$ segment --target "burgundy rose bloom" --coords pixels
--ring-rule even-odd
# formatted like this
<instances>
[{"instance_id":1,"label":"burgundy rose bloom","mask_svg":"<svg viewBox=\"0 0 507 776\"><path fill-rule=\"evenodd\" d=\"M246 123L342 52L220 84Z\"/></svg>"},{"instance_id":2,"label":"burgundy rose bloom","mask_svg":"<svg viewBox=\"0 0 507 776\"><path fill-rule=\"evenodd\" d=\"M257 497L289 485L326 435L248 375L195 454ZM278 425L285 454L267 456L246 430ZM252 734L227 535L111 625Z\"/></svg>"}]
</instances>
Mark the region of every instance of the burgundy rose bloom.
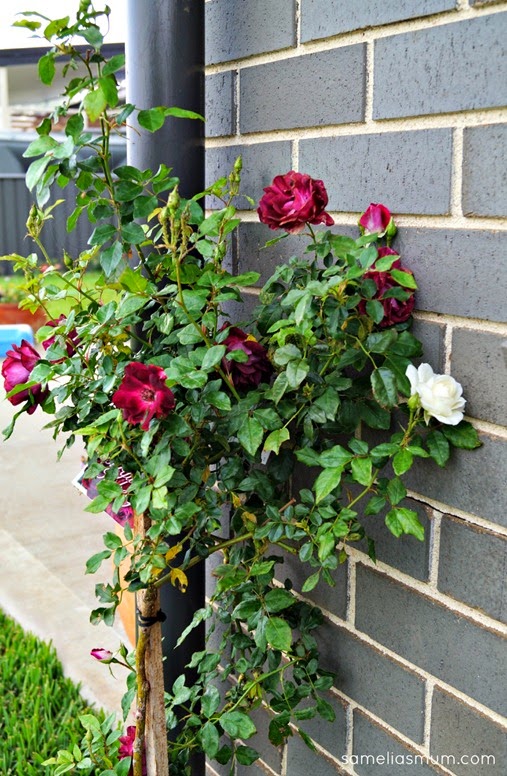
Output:
<instances>
[{"instance_id":1,"label":"burgundy rose bloom","mask_svg":"<svg viewBox=\"0 0 507 776\"><path fill-rule=\"evenodd\" d=\"M307 223L312 224L324 223L328 226L334 225L334 220L324 211L328 203L328 196L322 180L316 180L307 175L292 171L284 175L276 176L270 186L263 189L265 193L259 202L257 211L260 221L272 229L283 229L289 233L298 233L302 231Z\"/></svg>"},{"instance_id":2,"label":"burgundy rose bloom","mask_svg":"<svg viewBox=\"0 0 507 776\"><path fill-rule=\"evenodd\" d=\"M133 362L127 365L123 379L119 387L112 397L113 404L122 410L123 419L132 425L140 424L143 430L148 431L150 421L153 417L162 418L167 416L175 407L175 400L172 391L165 386L166 375L160 367L153 365Z\"/></svg>"},{"instance_id":3,"label":"burgundy rose bloom","mask_svg":"<svg viewBox=\"0 0 507 776\"><path fill-rule=\"evenodd\" d=\"M224 358L222 364L224 369L230 377L236 389L254 389L264 380L268 380L272 372L272 366L268 359L266 349L252 336L236 327L229 327L228 335L224 341L228 353L241 349L248 357L247 361L239 362Z\"/></svg>"},{"instance_id":4,"label":"burgundy rose bloom","mask_svg":"<svg viewBox=\"0 0 507 776\"><path fill-rule=\"evenodd\" d=\"M387 207L381 204L371 203L359 220L359 225L365 233L377 233L381 236L386 232L392 220L391 214Z\"/></svg>"},{"instance_id":5,"label":"burgundy rose bloom","mask_svg":"<svg viewBox=\"0 0 507 776\"><path fill-rule=\"evenodd\" d=\"M95 648L90 651L90 655L99 661L106 661L110 660L113 656L112 652L104 648Z\"/></svg>"},{"instance_id":6,"label":"burgundy rose bloom","mask_svg":"<svg viewBox=\"0 0 507 776\"><path fill-rule=\"evenodd\" d=\"M402 300L390 297L383 298L384 294L394 287L400 287L400 284L391 276L389 271L381 271L374 269L370 269L365 273L364 278L373 280L377 287L377 291L372 298L378 300L382 303L384 310L384 317L378 325L382 328L406 321L410 316L414 307L415 300L413 291L409 289L410 295L406 300ZM378 258L389 255L398 256L397 252L388 247L382 247L378 249ZM391 269L397 269L413 275L411 271L403 267L399 258L393 261ZM360 314L366 314L366 301L362 300L358 306Z\"/></svg>"},{"instance_id":7,"label":"burgundy rose bloom","mask_svg":"<svg viewBox=\"0 0 507 776\"><path fill-rule=\"evenodd\" d=\"M65 337L66 348L68 357L73 356L79 343L79 338L75 329L72 329ZM49 321L45 325L49 327L55 328L66 321L66 316L62 314L56 319ZM56 339L56 335L53 335L42 342L44 349L47 350L53 345Z\"/></svg>"},{"instance_id":8,"label":"burgundy rose bloom","mask_svg":"<svg viewBox=\"0 0 507 776\"><path fill-rule=\"evenodd\" d=\"M11 350L7 351L6 357L2 365L2 375L4 379L4 387L7 394L17 386L29 382L31 373L40 358L34 347L27 340L22 340L21 345L13 345ZM27 409L28 414L32 414L38 405L42 403L48 394L48 390L43 390L39 383L21 391L9 398L11 404L18 405L29 399L30 405Z\"/></svg>"},{"instance_id":9,"label":"burgundy rose bloom","mask_svg":"<svg viewBox=\"0 0 507 776\"><path fill-rule=\"evenodd\" d=\"M133 757L134 742L135 742L136 727L133 725L127 727L125 736L119 737L120 746L118 752L118 758L123 759L127 757ZM146 776L147 772L146 760L145 759L145 755L143 752L143 757L142 770L143 776ZM133 772L133 765L131 765L127 776L132 776Z\"/></svg>"}]
</instances>

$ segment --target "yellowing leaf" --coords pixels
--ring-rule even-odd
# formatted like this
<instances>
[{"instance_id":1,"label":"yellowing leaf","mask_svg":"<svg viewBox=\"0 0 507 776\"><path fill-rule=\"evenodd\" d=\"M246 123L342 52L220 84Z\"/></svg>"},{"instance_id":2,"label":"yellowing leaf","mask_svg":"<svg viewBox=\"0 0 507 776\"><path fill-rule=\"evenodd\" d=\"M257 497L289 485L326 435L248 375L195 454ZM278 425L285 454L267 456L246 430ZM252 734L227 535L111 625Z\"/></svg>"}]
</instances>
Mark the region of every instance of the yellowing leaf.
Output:
<instances>
[{"instance_id":1,"label":"yellowing leaf","mask_svg":"<svg viewBox=\"0 0 507 776\"><path fill-rule=\"evenodd\" d=\"M166 562L169 562L174 558L180 553L182 549L182 545L181 544L177 544L170 548L165 555L165 558Z\"/></svg>"},{"instance_id":2,"label":"yellowing leaf","mask_svg":"<svg viewBox=\"0 0 507 776\"><path fill-rule=\"evenodd\" d=\"M185 573L179 568L175 568L170 571L170 580L172 585L179 588L182 593L185 593L188 585L188 579Z\"/></svg>"}]
</instances>

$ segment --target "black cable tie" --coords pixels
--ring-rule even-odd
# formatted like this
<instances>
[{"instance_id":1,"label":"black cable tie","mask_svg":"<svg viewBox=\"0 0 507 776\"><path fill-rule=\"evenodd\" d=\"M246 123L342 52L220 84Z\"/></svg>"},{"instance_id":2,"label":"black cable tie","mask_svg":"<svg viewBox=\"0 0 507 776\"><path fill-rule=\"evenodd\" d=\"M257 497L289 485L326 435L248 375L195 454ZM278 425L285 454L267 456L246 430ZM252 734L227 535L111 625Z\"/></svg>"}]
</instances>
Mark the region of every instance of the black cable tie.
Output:
<instances>
[{"instance_id":1,"label":"black cable tie","mask_svg":"<svg viewBox=\"0 0 507 776\"><path fill-rule=\"evenodd\" d=\"M150 617L144 616L138 608L136 611L137 617L137 623L140 628L148 628L157 623L158 622L163 622L166 620L166 616L162 610L159 610L154 616Z\"/></svg>"}]
</instances>

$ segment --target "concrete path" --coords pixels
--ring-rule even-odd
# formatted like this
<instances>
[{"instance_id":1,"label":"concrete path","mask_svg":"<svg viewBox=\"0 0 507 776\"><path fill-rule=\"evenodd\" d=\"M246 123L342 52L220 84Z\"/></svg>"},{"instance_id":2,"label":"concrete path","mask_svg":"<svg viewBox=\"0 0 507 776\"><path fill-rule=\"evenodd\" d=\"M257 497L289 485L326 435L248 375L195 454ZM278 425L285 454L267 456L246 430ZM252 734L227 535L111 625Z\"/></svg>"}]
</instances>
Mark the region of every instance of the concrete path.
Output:
<instances>
[{"instance_id":1,"label":"concrete path","mask_svg":"<svg viewBox=\"0 0 507 776\"><path fill-rule=\"evenodd\" d=\"M82 451L78 443L57 462L57 453L61 446L52 439L52 432L41 428L52 419L38 408L33 415L23 414L18 420L14 433L7 442L0 434L0 609L17 620L22 626L55 646L67 676L82 684L82 694L89 701L111 711L119 711L125 684L125 670L115 666L116 679L111 676L109 669L90 656L91 648L102 647L115 651L121 642L129 643L120 622L110 629L103 624L94 627L89 621L89 612L98 605L94 592L95 584L111 580L111 567L106 561L95 575L85 575L85 563L90 556L103 549L102 534L107 530L114 530L115 523L106 514L94 515L84 512L87 501L70 483L82 467ZM3 382L0 378L0 430L6 428L12 417L14 409L4 398Z\"/></svg>"}]
</instances>

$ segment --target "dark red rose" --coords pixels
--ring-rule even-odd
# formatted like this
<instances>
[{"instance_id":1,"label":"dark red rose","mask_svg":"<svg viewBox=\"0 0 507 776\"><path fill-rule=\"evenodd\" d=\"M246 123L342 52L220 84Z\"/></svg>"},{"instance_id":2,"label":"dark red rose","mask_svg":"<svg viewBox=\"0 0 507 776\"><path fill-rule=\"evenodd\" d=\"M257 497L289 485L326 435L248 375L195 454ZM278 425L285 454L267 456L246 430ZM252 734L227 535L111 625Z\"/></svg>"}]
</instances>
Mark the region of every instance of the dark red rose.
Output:
<instances>
[{"instance_id":1,"label":"dark red rose","mask_svg":"<svg viewBox=\"0 0 507 776\"><path fill-rule=\"evenodd\" d=\"M323 182L312 178L308 175L291 171L284 175L276 176L270 186L263 189L265 193L259 202L257 211L260 221L272 229L283 229L290 233L298 233L302 231L306 224L318 224L323 223L329 226L334 225L334 219L324 210L328 203L328 196Z\"/></svg>"},{"instance_id":2,"label":"dark red rose","mask_svg":"<svg viewBox=\"0 0 507 776\"><path fill-rule=\"evenodd\" d=\"M136 731L136 727L132 725L127 727L125 735L119 737L120 746L118 752L118 757L120 760L128 757L133 757ZM142 772L144 776L146 776L147 772L145 753L143 753ZM133 772L133 765L131 765L127 776L132 776Z\"/></svg>"},{"instance_id":3,"label":"dark red rose","mask_svg":"<svg viewBox=\"0 0 507 776\"><path fill-rule=\"evenodd\" d=\"M373 280L377 287L377 291L372 298L378 300L382 303L384 310L384 317L378 325L382 328L406 321L410 316L413 310L415 301L413 290L405 289L410 292L410 296L406 300L402 300L390 297L384 298L384 294L394 287L400 287L400 284L391 276L389 271L381 271L374 269L370 269L365 273L364 278ZM378 249L378 258L389 255L398 256L397 252L388 247L382 247ZM399 258L393 261L391 269L396 269L401 270L412 275L411 271L403 267ZM358 306L358 310L363 316L366 312L366 301L362 300Z\"/></svg>"},{"instance_id":4,"label":"dark red rose","mask_svg":"<svg viewBox=\"0 0 507 776\"><path fill-rule=\"evenodd\" d=\"M33 346L27 340L22 340L21 345L13 345L11 350L7 351L6 357L2 365L2 375L4 379L4 387L7 394L17 386L30 381L31 372L41 358ZM27 409L28 414L32 414L38 405L42 403L48 395L48 391L42 388L39 383L21 391L9 398L10 404L17 405L29 400L29 405Z\"/></svg>"},{"instance_id":5,"label":"dark red rose","mask_svg":"<svg viewBox=\"0 0 507 776\"><path fill-rule=\"evenodd\" d=\"M66 348L68 357L74 355L77 346L79 342L79 338L75 329L72 329L68 334L64 335ZM56 319L49 321L45 325L49 327L55 328L66 322L66 316L62 314ZM53 345L56 339L56 335L53 335L42 342L44 349L47 350Z\"/></svg>"},{"instance_id":6,"label":"dark red rose","mask_svg":"<svg viewBox=\"0 0 507 776\"><path fill-rule=\"evenodd\" d=\"M391 230L394 228L394 232L391 231L391 237L395 234L396 229L390 212L388 208L381 204L371 203L367 209L362 215L359 220L359 225L365 233L379 233L379 236L383 236L391 225Z\"/></svg>"},{"instance_id":7,"label":"dark red rose","mask_svg":"<svg viewBox=\"0 0 507 776\"><path fill-rule=\"evenodd\" d=\"M173 393L165 384L166 376L162 368L154 365L132 362L126 366L123 379L119 387L112 397L113 404L122 410L123 419L132 425L140 424L143 430L148 431L150 421L153 417L162 418L167 416L175 407L175 399Z\"/></svg>"},{"instance_id":8,"label":"dark red rose","mask_svg":"<svg viewBox=\"0 0 507 776\"><path fill-rule=\"evenodd\" d=\"M224 341L228 353L241 350L248 356L248 360L242 362L230 360L224 358L222 363L224 369L230 377L236 389L254 389L263 381L268 380L272 372L272 367L267 355L267 350L252 336L236 327L229 327L228 335Z\"/></svg>"}]
</instances>

